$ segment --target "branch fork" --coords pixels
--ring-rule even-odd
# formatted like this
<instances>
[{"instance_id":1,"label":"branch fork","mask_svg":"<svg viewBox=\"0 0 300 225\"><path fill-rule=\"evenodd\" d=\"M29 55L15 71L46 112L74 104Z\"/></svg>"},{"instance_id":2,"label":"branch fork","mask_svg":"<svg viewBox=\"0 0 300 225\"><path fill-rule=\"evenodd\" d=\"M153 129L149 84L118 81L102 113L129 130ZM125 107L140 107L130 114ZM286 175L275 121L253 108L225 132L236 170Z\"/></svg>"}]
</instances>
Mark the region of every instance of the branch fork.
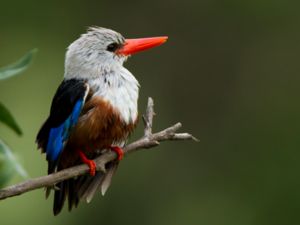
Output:
<instances>
[{"instance_id":1,"label":"branch fork","mask_svg":"<svg viewBox=\"0 0 300 225\"><path fill-rule=\"evenodd\" d=\"M123 148L125 155L129 154L138 150L151 148L156 146L160 144L160 142L170 140L190 140L199 141L189 133L176 133L176 131L182 127L181 123L177 123L172 126L165 129L161 131L156 133L152 133L153 118L155 114L154 110L154 106L153 99L149 96L145 115L143 117L143 121L145 126L144 131L144 136L136 141L129 144ZM27 180L18 184L10 186L0 190L0 200L19 195L37 189L45 187L53 186L57 183L62 181L68 179L82 175L88 173L89 169L88 166L83 164L59 171L59 172L44 176ZM96 166L97 171L101 171L105 172L105 164L117 158L117 154L113 151L109 151L94 159Z\"/></svg>"}]
</instances>

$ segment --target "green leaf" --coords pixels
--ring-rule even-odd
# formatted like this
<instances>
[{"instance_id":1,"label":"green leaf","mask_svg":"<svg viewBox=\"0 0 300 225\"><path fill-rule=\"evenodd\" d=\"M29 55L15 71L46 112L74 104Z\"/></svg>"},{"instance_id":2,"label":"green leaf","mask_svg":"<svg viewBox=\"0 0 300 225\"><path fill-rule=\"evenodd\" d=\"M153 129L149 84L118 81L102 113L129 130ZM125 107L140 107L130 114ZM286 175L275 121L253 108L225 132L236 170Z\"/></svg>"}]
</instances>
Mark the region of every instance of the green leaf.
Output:
<instances>
[{"instance_id":1,"label":"green leaf","mask_svg":"<svg viewBox=\"0 0 300 225\"><path fill-rule=\"evenodd\" d=\"M30 51L17 61L14 63L5 67L1 68L0 69L0 80L6 79L13 76L18 74L22 72L27 69L31 62L34 54L37 52L37 49L33 49Z\"/></svg>"},{"instance_id":2,"label":"green leaf","mask_svg":"<svg viewBox=\"0 0 300 225\"><path fill-rule=\"evenodd\" d=\"M23 134L20 128L16 122L12 115L4 105L0 102L0 121L7 125L8 126L12 129L19 135Z\"/></svg>"},{"instance_id":3,"label":"green leaf","mask_svg":"<svg viewBox=\"0 0 300 225\"><path fill-rule=\"evenodd\" d=\"M28 174L20 164L14 155L6 144L0 139L0 188L4 186L15 174L19 174L21 177L26 178L28 177Z\"/></svg>"}]
</instances>

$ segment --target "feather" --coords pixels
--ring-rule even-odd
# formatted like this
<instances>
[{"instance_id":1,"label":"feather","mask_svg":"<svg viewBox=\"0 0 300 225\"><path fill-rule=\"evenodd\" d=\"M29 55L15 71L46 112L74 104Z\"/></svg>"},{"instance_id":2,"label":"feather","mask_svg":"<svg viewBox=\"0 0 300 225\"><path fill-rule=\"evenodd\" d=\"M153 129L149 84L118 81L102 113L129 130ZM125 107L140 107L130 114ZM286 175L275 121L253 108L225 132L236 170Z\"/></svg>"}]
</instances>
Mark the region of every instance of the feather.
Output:
<instances>
[{"instance_id":1,"label":"feather","mask_svg":"<svg viewBox=\"0 0 300 225\"><path fill-rule=\"evenodd\" d=\"M100 187L101 189L101 194L104 196L106 192L110 186L111 184L112 178L116 171L118 166L118 162L112 162L110 166L103 178L103 180Z\"/></svg>"},{"instance_id":2,"label":"feather","mask_svg":"<svg viewBox=\"0 0 300 225\"><path fill-rule=\"evenodd\" d=\"M38 143L39 148L41 148L42 152L46 152L47 156L47 160L50 162L56 162L64 148L65 143L68 138L73 127L76 125L87 95L89 91L89 87L85 81L81 80L73 79L68 80L64 80L59 87L53 99L51 107L50 114L48 118L38 133L36 142Z\"/></svg>"},{"instance_id":3,"label":"feather","mask_svg":"<svg viewBox=\"0 0 300 225\"><path fill-rule=\"evenodd\" d=\"M46 149L47 157L48 161L56 161L58 158L63 149L65 141L66 141L69 136L70 132L70 131L77 122L82 108L83 102L82 98L76 102L71 114L60 126L55 128L51 128L50 130L47 147Z\"/></svg>"},{"instance_id":4,"label":"feather","mask_svg":"<svg viewBox=\"0 0 300 225\"><path fill-rule=\"evenodd\" d=\"M55 190L54 196L54 200L53 211L54 215L56 215L62 210L66 196L68 189L68 183L67 181L63 181L58 184L57 183L59 190Z\"/></svg>"},{"instance_id":5,"label":"feather","mask_svg":"<svg viewBox=\"0 0 300 225\"><path fill-rule=\"evenodd\" d=\"M102 181L103 181L104 175L102 172L98 172L95 176L95 177L90 184L86 190L80 198L86 200L87 203L91 202L91 201L95 194L98 189L99 185L101 185Z\"/></svg>"}]
</instances>

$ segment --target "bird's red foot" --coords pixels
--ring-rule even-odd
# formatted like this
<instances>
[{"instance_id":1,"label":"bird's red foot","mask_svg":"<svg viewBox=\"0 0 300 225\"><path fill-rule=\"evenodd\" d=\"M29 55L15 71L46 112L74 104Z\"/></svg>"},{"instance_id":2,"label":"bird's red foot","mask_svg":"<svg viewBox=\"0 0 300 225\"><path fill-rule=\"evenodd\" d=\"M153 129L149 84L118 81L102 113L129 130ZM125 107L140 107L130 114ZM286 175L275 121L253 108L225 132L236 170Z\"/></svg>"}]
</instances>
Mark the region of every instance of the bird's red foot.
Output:
<instances>
[{"instance_id":1,"label":"bird's red foot","mask_svg":"<svg viewBox=\"0 0 300 225\"><path fill-rule=\"evenodd\" d=\"M90 170L89 171L89 172L91 176L95 176L96 170L96 165L94 161L87 158L85 154L80 150L78 150L78 153L83 163L87 164L88 165Z\"/></svg>"},{"instance_id":2,"label":"bird's red foot","mask_svg":"<svg viewBox=\"0 0 300 225\"><path fill-rule=\"evenodd\" d=\"M117 146L111 146L110 149L116 153L118 157L117 158L118 161L122 160L124 156L124 152L123 149Z\"/></svg>"}]
</instances>

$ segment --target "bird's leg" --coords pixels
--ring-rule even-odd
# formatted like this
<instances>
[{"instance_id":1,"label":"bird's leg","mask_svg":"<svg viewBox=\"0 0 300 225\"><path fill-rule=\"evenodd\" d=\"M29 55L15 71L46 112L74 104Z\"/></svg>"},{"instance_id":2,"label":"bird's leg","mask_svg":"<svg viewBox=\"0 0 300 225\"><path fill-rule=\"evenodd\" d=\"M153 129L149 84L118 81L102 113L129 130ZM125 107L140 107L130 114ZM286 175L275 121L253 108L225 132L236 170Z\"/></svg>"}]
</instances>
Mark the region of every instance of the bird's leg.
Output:
<instances>
[{"instance_id":1,"label":"bird's leg","mask_svg":"<svg viewBox=\"0 0 300 225\"><path fill-rule=\"evenodd\" d=\"M88 165L90 170L89 171L89 172L91 176L95 176L96 170L96 165L94 161L87 158L85 154L80 150L78 150L78 153L83 163L87 164Z\"/></svg>"},{"instance_id":2,"label":"bird's leg","mask_svg":"<svg viewBox=\"0 0 300 225\"><path fill-rule=\"evenodd\" d=\"M118 157L117 158L118 161L122 160L124 156L124 152L123 149L118 146L110 146L110 149L116 153Z\"/></svg>"}]
</instances>

